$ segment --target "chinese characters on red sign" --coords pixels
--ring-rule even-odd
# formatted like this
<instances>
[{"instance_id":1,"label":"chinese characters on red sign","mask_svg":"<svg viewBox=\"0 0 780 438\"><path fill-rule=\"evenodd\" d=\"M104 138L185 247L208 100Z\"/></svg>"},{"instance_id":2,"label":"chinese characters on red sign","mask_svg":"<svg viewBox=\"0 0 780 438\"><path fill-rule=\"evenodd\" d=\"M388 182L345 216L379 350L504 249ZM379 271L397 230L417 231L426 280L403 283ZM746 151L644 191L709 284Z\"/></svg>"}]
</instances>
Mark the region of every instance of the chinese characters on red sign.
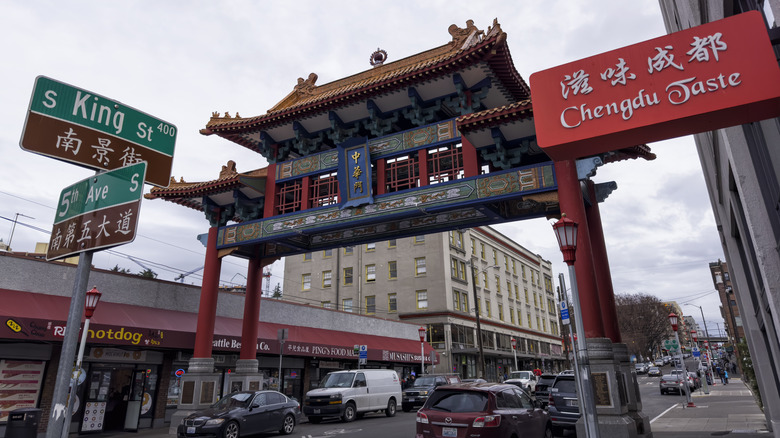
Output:
<instances>
[{"instance_id":1,"label":"chinese characters on red sign","mask_svg":"<svg viewBox=\"0 0 780 438\"><path fill-rule=\"evenodd\" d=\"M655 141L780 116L780 71L771 48L761 14L749 12L532 74L530 79L538 144L554 159L572 159Z\"/></svg>"}]
</instances>

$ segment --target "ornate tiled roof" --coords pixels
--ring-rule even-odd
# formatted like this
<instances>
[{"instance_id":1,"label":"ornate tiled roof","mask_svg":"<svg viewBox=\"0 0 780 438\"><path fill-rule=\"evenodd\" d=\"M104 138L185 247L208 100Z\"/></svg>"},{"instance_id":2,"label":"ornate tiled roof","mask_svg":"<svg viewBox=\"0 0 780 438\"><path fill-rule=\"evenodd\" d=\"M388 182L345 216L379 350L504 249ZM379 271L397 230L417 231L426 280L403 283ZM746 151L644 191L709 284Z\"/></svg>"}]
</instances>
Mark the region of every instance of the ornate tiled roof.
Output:
<instances>
[{"instance_id":1,"label":"ornate tiled roof","mask_svg":"<svg viewBox=\"0 0 780 438\"><path fill-rule=\"evenodd\" d=\"M202 197L229 192L249 186L257 190L256 184L252 180L264 185L267 174L267 167L243 173L237 173L235 161L230 160L226 165L222 166L218 179L199 182L187 182L182 178L178 181L171 177L169 185L165 187L152 187L149 193L143 196L147 199L162 199L201 211L203 210Z\"/></svg>"},{"instance_id":2,"label":"ornate tiled roof","mask_svg":"<svg viewBox=\"0 0 780 438\"><path fill-rule=\"evenodd\" d=\"M518 100L530 98L530 89L514 67L506 41L506 36L495 19L486 32L479 30L470 19L464 29L452 24L449 29L452 39L448 44L393 62L377 65L372 69L320 86L316 85L317 75L312 72L307 79L299 78L294 90L262 116L244 118L214 113L201 133L206 135L215 134L229 135L231 131L266 129L304 116L309 113L320 113L377 95L386 93L453 72L486 61L506 93Z\"/></svg>"},{"instance_id":3,"label":"ornate tiled roof","mask_svg":"<svg viewBox=\"0 0 780 438\"><path fill-rule=\"evenodd\" d=\"M529 99L511 104L485 110L458 117L456 121L459 131L463 133L471 130L478 129L486 124L493 125L500 123L530 118L533 117L533 108L530 100Z\"/></svg>"}]
</instances>

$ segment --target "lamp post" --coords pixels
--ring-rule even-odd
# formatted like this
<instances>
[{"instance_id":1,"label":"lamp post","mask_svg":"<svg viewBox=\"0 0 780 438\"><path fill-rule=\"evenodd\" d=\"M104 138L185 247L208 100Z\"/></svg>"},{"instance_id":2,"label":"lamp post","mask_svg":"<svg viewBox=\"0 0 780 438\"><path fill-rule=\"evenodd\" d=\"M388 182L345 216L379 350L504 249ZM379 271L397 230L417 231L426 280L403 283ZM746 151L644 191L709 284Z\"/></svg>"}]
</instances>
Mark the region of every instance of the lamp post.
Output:
<instances>
[{"instance_id":1,"label":"lamp post","mask_svg":"<svg viewBox=\"0 0 780 438\"><path fill-rule=\"evenodd\" d=\"M514 361L514 370L516 371L518 370L517 359L516 353L517 341L515 338L511 338L511 340L510 340L513 351Z\"/></svg>"},{"instance_id":2,"label":"lamp post","mask_svg":"<svg viewBox=\"0 0 780 438\"><path fill-rule=\"evenodd\" d=\"M71 375L71 381L67 399L65 403L65 422L62 431L62 437L67 437L70 429L70 421L71 417L70 406L72 398L76 391L81 371L81 368L90 321L102 295L95 286L92 289L86 292L85 305L85 320L81 340L74 372Z\"/></svg>"},{"instance_id":3,"label":"lamp post","mask_svg":"<svg viewBox=\"0 0 780 438\"><path fill-rule=\"evenodd\" d=\"M477 270L471 260L466 263L471 267L472 281L472 287L473 299L475 306L475 317L477 333L477 339L479 358L479 367L478 378L483 379L485 378L485 367L484 352L482 338L480 312L479 299L477 293L476 284L478 276L476 274ZM491 268L499 268L499 265L493 265L478 271L484 273Z\"/></svg>"},{"instance_id":4,"label":"lamp post","mask_svg":"<svg viewBox=\"0 0 780 438\"><path fill-rule=\"evenodd\" d=\"M708 354L708 361L705 361L705 385L706 385L706 378L710 371L710 366L713 359L712 352L709 346L710 342L710 337L704 315L702 306L686 303L685 305L693 306L694 307L698 307L700 311L705 331L706 337L704 341L704 347ZM709 394L709 390L707 385L705 388L705 394Z\"/></svg>"},{"instance_id":5,"label":"lamp post","mask_svg":"<svg viewBox=\"0 0 780 438\"><path fill-rule=\"evenodd\" d=\"M688 385L688 378L687 373L684 369L683 364L683 360L681 350L681 346L678 351L680 365L683 385L687 403L687 407L696 407L692 401L690 393L690 389ZM673 330L675 334L675 338L679 347L680 345L679 341L678 328L678 316L673 312L668 315Z\"/></svg>"},{"instance_id":6,"label":"lamp post","mask_svg":"<svg viewBox=\"0 0 780 438\"><path fill-rule=\"evenodd\" d=\"M422 326L418 329L419 338L420 336L421 348L421 375L426 373L425 372L424 359L425 359L424 348L424 343L426 335L426 328Z\"/></svg>"},{"instance_id":7,"label":"lamp post","mask_svg":"<svg viewBox=\"0 0 780 438\"><path fill-rule=\"evenodd\" d=\"M593 392L584 326L582 318L574 263L576 259L577 237L578 224L565 216L562 212L561 219L552 225L565 262L568 266L571 283L572 298L574 306L575 325L577 333L583 336L582 340L574 343L577 366L578 368L575 374L582 395L583 409L583 417L587 438L599 438L598 420L596 411L595 398Z\"/></svg>"}]
</instances>

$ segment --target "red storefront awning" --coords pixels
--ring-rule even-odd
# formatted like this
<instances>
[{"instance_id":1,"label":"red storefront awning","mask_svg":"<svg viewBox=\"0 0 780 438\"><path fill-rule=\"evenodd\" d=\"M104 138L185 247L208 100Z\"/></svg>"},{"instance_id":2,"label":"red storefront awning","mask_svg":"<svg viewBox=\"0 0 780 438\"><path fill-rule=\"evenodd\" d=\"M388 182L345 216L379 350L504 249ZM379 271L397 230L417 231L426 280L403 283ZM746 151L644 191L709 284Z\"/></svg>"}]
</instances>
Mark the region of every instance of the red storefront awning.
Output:
<instances>
[{"instance_id":1,"label":"red storefront awning","mask_svg":"<svg viewBox=\"0 0 780 438\"><path fill-rule=\"evenodd\" d=\"M108 302L100 302L91 320L87 342L148 348L193 349L198 314L157 308ZM284 344L283 354L288 355L327 358L357 359L358 355L354 351L354 345L367 345L368 359L374 361L420 363L420 341L349 332L261 322L258 331L258 354L279 354L281 344L277 339L278 329L288 329L288 338ZM0 289L0 338L42 342L62 341L71 299L67 297L4 289ZM214 351L240 351L242 320L216 316L213 345ZM430 363L431 345L424 343L426 363Z\"/></svg>"}]
</instances>

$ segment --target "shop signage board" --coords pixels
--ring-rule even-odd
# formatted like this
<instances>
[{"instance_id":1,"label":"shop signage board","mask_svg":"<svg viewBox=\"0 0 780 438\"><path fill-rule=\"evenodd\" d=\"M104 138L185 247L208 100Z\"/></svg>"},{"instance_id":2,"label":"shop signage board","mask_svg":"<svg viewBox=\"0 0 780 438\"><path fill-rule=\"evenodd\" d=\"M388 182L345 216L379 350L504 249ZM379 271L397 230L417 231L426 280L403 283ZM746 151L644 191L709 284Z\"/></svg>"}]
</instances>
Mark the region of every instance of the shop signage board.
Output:
<instances>
[{"instance_id":1,"label":"shop signage board","mask_svg":"<svg viewBox=\"0 0 780 438\"><path fill-rule=\"evenodd\" d=\"M22 149L101 171L116 169L143 161L149 163L147 182L157 186L166 187L169 183L177 131L174 125L118 102L89 91L40 75L36 79L20 143Z\"/></svg>"},{"instance_id":2,"label":"shop signage board","mask_svg":"<svg viewBox=\"0 0 780 438\"><path fill-rule=\"evenodd\" d=\"M52 260L67 257L84 251L102 249L128 243L134 240L143 192L143 185L147 162L141 162L129 166L98 174L78 182L62 190L59 200L46 258Z\"/></svg>"},{"instance_id":3,"label":"shop signage board","mask_svg":"<svg viewBox=\"0 0 780 438\"><path fill-rule=\"evenodd\" d=\"M655 141L737 125L780 116L780 70L770 43L762 15L755 10L531 74L530 78L537 142L547 154L555 160L574 159Z\"/></svg>"}]
</instances>

